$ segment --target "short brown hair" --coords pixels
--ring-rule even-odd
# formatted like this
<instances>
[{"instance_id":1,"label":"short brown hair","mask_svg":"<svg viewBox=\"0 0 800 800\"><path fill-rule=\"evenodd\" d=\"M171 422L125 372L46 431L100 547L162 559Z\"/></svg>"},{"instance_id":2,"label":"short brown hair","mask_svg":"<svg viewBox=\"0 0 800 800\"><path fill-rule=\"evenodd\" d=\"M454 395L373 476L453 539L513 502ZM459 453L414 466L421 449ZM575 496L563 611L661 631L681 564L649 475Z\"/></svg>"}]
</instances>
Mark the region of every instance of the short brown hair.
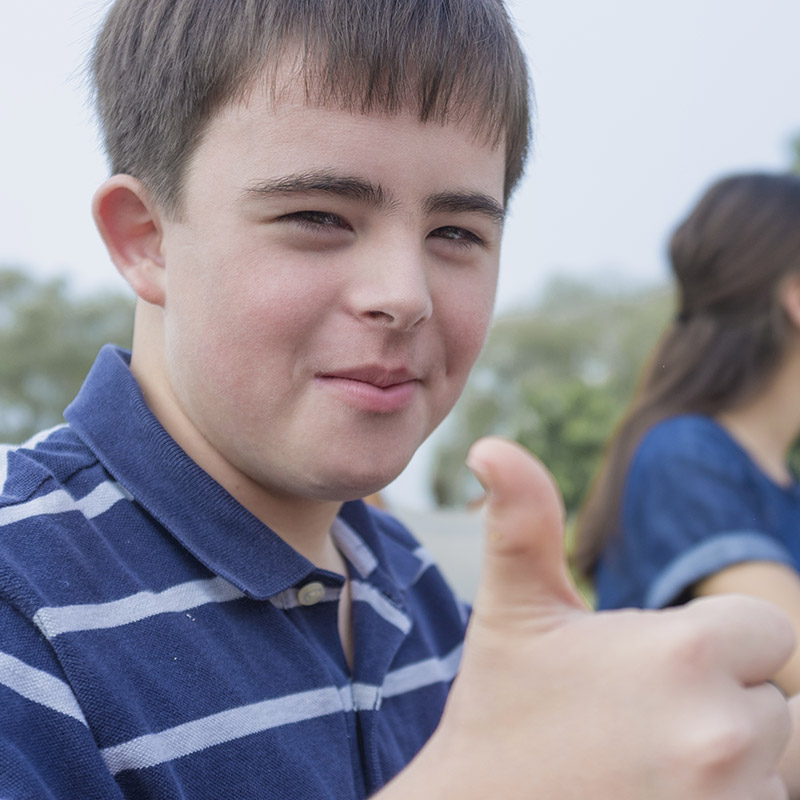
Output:
<instances>
[{"instance_id":1,"label":"short brown hair","mask_svg":"<svg viewBox=\"0 0 800 800\"><path fill-rule=\"evenodd\" d=\"M178 210L186 167L211 118L221 107L243 95L265 71L273 78L283 55L299 47L308 101L366 112L413 109L422 121L467 123L494 145L506 139L506 198L522 175L530 137L530 84L524 55L502 0L116 0L102 26L92 55L91 68L97 110L112 171L137 176L167 209Z\"/></svg>"}]
</instances>

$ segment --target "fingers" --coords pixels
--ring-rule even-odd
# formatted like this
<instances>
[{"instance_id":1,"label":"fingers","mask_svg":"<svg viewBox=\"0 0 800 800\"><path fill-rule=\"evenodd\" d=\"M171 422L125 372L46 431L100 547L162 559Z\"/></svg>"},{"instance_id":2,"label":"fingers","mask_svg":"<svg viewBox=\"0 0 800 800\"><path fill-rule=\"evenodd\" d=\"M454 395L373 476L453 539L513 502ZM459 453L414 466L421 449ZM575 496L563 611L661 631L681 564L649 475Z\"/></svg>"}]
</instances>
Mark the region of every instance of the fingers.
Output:
<instances>
[{"instance_id":1,"label":"fingers","mask_svg":"<svg viewBox=\"0 0 800 800\"><path fill-rule=\"evenodd\" d=\"M776 686L766 683L746 689L746 701L749 705L752 719L759 734L756 738L755 747L757 753L754 761L767 765L767 771L772 772L790 740L792 732L792 722L787 702L780 690Z\"/></svg>"},{"instance_id":2,"label":"fingers","mask_svg":"<svg viewBox=\"0 0 800 800\"><path fill-rule=\"evenodd\" d=\"M553 613L585 608L568 573L564 552L564 511L560 495L550 474L528 451L511 441L490 436L473 444L466 462L488 493L485 511L486 536L483 573L475 606L478 614L497 614L499 619L519 618L521 614L531 621L550 619Z\"/></svg>"},{"instance_id":3,"label":"fingers","mask_svg":"<svg viewBox=\"0 0 800 800\"><path fill-rule=\"evenodd\" d=\"M774 775L763 784L763 790L757 797L753 797L752 800L790 800L790 796L784 782L779 775Z\"/></svg>"},{"instance_id":4,"label":"fingers","mask_svg":"<svg viewBox=\"0 0 800 800\"><path fill-rule=\"evenodd\" d=\"M720 664L745 686L754 686L771 680L793 653L795 646L794 631L788 618L776 605L757 598L734 595L722 595L696 600L687 606L686 611L694 616L704 627L713 646L714 655L719 658Z\"/></svg>"},{"instance_id":5,"label":"fingers","mask_svg":"<svg viewBox=\"0 0 800 800\"><path fill-rule=\"evenodd\" d=\"M735 725L721 742L723 755L727 745L730 752L730 763L723 757L712 774L721 769L727 773L728 790L724 793L724 797L766 800L786 800L789 796L785 782L776 769L777 763L789 740L791 725L786 700L777 688L769 683L743 690L740 702L741 730L737 737Z\"/></svg>"},{"instance_id":6,"label":"fingers","mask_svg":"<svg viewBox=\"0 0 800 800\"><path fill-rule=\"evenodd\" d=\"M781 774L792 798L800 797L800 695L796 695L790 699L788 704L792 725L791 737L785 749L780 766Z\"/></svg>"}]
</instances>

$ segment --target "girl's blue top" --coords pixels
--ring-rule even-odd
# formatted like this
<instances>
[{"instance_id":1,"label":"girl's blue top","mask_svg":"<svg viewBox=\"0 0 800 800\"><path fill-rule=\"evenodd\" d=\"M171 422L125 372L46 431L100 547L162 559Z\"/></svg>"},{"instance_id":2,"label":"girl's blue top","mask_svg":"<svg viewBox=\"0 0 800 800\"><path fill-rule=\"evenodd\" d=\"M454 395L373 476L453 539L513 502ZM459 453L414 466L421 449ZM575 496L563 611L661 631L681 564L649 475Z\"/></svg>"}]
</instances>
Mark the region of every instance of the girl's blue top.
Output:
<instances>
[{"instance_id":1,"label":"girl's blue top","mask_svg":"<svg viewBox=\"0 0 800 800\"><path fill-rule=\"evenodd\" d=\"M800 485L796 480L784 487L768 477L720 424L703 415L679 415L660 422L644 436L632 459L624 485L619 528L610 539L595 574L598 608L642 607L656 608L677 604L690 598L694 584L728 566L747 561L776 562L800 569Z\"/></svg>"}]
</instances>

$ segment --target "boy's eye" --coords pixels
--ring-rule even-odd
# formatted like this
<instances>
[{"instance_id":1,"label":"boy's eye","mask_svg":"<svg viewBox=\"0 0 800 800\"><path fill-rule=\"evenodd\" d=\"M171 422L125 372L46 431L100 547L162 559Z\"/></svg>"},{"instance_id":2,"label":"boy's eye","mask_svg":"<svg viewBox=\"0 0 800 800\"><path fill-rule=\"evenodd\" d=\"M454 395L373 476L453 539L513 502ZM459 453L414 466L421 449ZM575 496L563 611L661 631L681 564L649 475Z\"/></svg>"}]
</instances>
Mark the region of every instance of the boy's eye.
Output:
<instances>
[{"instance_id":1,"label":"boy's eye","mask_svg":"<svg viewBox=\"0 0 800 800\"><path fill-rule=\"evenodd\" d=\"M483 245L485 244L483 239L467 229L455 226L443 226L432 231L431 235L451 241L461 246L466 247L474 245Z\"/></svg>"},{"instance_id":2,"label":"boy's eye","mask_svg":"<svg viewBox=\"0 0 800 800\"><path fill-rule=\"evenodd\" d=\"M283 219L292 221L297 223L304 227L316 230L328 228L342 228L349 229L349 225L344 219L333 213L309 210L290 213L284 216Z\"/></svg>"}]
</instances>

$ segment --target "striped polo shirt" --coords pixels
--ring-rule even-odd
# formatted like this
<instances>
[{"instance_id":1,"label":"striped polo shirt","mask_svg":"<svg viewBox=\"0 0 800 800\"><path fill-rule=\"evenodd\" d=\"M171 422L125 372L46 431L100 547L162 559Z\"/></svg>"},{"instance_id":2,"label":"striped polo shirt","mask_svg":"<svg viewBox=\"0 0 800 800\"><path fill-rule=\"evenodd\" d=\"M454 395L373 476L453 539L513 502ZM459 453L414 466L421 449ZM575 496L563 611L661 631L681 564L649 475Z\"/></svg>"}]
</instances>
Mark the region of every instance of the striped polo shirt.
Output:
<instances>
[{"instance_id":1,"label":"striped polo shirt","mask_svg":"<svg viewBox=\"0 0 800 800\"><path fill-rule=\"evenodd\" d=\"M18 447L0 448L0 795L4 800L117 798L265 800L364 798L375 791L407 764L435 729L458 666L466 614L423 549L396 520L357 501L345 504L331 531L349 568L355 649L352 672L345 661L338 636L337 611L343 576L316 568L244 508L182 451L150 412L130 371L128 352L106 346L101 352L78 396L65 413L66 423Z\"/></svg>"}]
</instances>

